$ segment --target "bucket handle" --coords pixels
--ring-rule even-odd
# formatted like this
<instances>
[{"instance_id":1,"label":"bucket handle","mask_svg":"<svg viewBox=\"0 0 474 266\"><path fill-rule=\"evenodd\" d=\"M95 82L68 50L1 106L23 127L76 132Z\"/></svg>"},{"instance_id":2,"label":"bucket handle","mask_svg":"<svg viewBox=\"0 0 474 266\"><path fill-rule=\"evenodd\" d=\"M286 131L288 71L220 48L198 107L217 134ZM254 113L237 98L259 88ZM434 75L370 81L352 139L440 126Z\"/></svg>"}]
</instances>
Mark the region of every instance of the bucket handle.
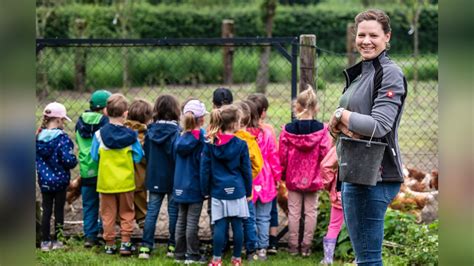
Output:
<instances>
[{"instance_id":1,"label":"bucket handle","mask_svg":"<svg viewBox=\"0 0 474 266\"><path fill-rule=\"evenodd\" d=\"M366 147L370 148L371 146L371 142L375 132L376 128L376 124L375 123L374 127L371 137L366 145Z\"/></svg>"}]
</instances>

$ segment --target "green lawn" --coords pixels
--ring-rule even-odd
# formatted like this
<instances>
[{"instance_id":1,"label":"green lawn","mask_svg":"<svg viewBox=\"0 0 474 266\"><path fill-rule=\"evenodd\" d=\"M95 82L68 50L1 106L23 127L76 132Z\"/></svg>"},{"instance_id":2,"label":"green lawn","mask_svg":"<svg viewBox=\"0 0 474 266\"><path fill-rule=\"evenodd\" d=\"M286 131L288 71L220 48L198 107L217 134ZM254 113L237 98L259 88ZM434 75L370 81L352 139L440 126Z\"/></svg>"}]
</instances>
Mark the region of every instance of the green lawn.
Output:
<instances>
[{"instance_id":1,"label":"green lawn","mask_svg":"<svg viewBox=\"0 0 474 266\"><path fill-rule=\"evenodd\" d=\"M98 247L91 249L86 249L82 247L83 242L71 238L67 243L67 247L63 250L59 250L47 252L43 252L36 248L36 260L39 265L126 265L180 265L172 259L165 256L165 246L161 244L150 260L140 260L136 255L131 257L122 257L119 255L107 255L102 252L102 248ZM280 265L284 266L295 265L302 266L306 265L311 266L317 265L323 256L322 251L314 253L308 258L304 258L300 256L292 257L285 251L281 251L275 256L269 256L269 260L264 262L256 262L248 263L244 260L244 265ZM384 257L385 265L401 265L398 263L404 260L400 257L392 255ZM336 260L334 265L356 265L347 262ZM230 254L224 258L225 265L230 265Z\"/></svg>"}]
</instances>

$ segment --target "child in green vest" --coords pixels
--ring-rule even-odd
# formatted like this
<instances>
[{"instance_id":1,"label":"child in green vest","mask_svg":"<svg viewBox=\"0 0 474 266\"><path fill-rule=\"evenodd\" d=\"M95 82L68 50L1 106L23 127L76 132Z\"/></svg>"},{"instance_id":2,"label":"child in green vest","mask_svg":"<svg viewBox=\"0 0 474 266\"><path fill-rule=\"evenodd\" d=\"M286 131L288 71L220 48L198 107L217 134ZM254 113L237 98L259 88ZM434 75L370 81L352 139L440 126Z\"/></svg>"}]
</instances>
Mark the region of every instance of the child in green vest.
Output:
<instances>
[{"instance_id":1,"label":"child in green vest","mask_svg":"<svg viewBox=\"0 0 474 266\"><path fill-rule=\"evenodd\" d=\"M91 94L90 105L90 110L85 111L80 117L76 124L75 130L76 134L76 140L78 148L78 158L80 167L81 185L81 191L83 207L83 227L85 239L84 247L89 248L98 244L97 240L97 236L101 228L99 221L99 195L96 190L98 167L97 162L93 161L90 154L92 139L95 132L109 122L108 117L104 115L104 111L107 101L111 94L108 90L98 90Z\"/></svg>"},{"instance_id":2,"label":"child in green vest","mask_svg":"<svg viewBox=\"0 0 474 266\"><path fill-rule=\"evenodd\" d=\"M98 161L99 167L97 182L97 190L100 194L100 212L104 230L103 237L106 242L105 253L111 255L116 253L117 249L115 245L115 219L120 216L120 230L121 240L120 255L131 255L132 251L131 236L134 226L134 200L135 186L134 163L140 162L143 156L143 151L136 132L124 126L125 121L128 113L128 101L123 95L118 93L110 95L104 112L109 116L109 124L104 126L94 134L91 149L91 156L94 161Z\"/></svg>"}]
</instances>

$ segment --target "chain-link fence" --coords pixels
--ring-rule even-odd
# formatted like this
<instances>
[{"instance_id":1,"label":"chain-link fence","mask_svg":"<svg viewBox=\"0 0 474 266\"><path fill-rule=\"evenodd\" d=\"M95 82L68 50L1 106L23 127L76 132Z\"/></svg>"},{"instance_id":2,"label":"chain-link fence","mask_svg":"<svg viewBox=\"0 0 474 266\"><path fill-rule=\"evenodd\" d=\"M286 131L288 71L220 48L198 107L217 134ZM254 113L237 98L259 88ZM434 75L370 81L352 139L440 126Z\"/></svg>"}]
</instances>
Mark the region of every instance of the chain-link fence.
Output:
<instances>
[{"instance_id":1,"label":"chain-link fence","mask_svg":"<svg viewBox=\"0 0 474 266\"><path fill-rule=\"evenodd\" d=\"M297 38L242 38L240 39L193 39L173 40L169 39L151 40L58 40L47 41L37 40L37 108L36 115L39 126L43 107L49 102L58 101L65 105L73 122L67 125L66 131L72 135L74 125L81 113L88 109L91 92L97 89L106 89L112 92L121 92L131 101L136 98L144 98L153 103L160 94L167 93L175 95L181 102L192 96L203 101L210 111L213 90L219 87L229 87L233 93L235 100L243 99L263 87L270 104L267 121L273 125L278 135L282 126L291 120L291 99L296 90L297 78ZM405 165L429 171L438 167L437 153L438 109L438 84L437 80L438 60L437 55L423 55L416 58L409 55L391 55L392 59L401 66L408 79L408 94L405 105L405 109L400 128L399 137ZM347 65L347 58L345 54L339 54L317 48L317 80L320 109L317 118L326 122L337 106L345 81L342 71ZM265 48L269 47L271 52L268 62L261 64L261 55ZM264 85L257 81L262 74L268 76L268 84ZM231 71L224 72L230 66L224 62L230 62Z\"/></svg>"}]
</instances>

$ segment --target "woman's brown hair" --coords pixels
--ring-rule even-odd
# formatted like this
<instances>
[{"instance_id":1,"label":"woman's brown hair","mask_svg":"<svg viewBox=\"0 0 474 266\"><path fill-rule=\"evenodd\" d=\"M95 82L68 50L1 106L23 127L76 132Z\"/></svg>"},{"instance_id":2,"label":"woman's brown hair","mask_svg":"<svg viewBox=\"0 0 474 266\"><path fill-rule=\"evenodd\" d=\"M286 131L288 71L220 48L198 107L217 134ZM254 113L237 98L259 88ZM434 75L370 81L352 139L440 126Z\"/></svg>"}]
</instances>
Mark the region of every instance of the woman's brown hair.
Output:
<instances>
[{"instance_id":1,"label":"woman's brown hair","mask_svg":"<svg viewBox=\"0 0 474 266\"><path fill-rule=\"evenodd\" d=\"M383 11L378 9L369 9L356 15L355 20L354 18L355 25L355 29L357 29L359 23L363 21L374 20L381 24L383 30L385 34L391 32L390 19L388 15Z\"/></svg>"}]
</instances>

